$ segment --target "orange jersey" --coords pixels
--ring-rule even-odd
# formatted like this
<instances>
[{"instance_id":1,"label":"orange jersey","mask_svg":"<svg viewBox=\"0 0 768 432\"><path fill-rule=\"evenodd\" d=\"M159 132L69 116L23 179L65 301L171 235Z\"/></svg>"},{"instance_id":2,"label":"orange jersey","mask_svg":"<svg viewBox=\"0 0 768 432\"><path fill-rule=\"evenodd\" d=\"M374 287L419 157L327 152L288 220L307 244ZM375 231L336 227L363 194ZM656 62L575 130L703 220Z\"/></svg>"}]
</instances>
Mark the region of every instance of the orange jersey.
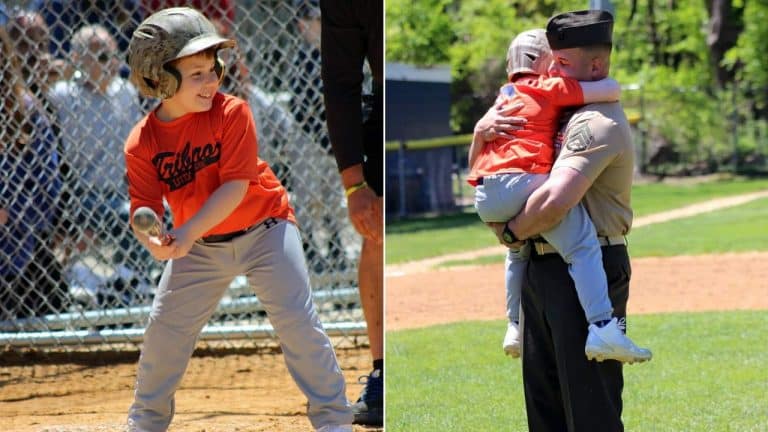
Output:
<instances>
[{"instance_id":1,"label":"orange jersey","mask_svg":"<svg viewBox=\"0 0 768 432\"><path fill-rule=\"evenodd\" d=\"M471 169L468 182L475 186L478 178L492 174L522 172L540 174L549 173L553 164L554 154L553 140L558 127L559 117L564 107L583 105L583 93L579 82L569 78L527 75L520 77L514 82L502 87L499 97L504 100L504 106L520 102L524 104L523 109L512 115L528 119L523 131L518 132L518 137L513 139L499 138L484 145Z\"/></svg>"},{"instance_id":2,"label":"orange jersey","mask_svg":"<svg viewBox=\"0 0 768 432\"><path fill-rule=\"evenodd\" d=\"M234 180L250 180L245 197L236 209L220 223L202 236L239 231L269 217L281 218L296 223L294 211L289 202L287 193L266 162L258 158L258 148L255 124L247 102L233 96L218 93L214 96L212 108L204 112L187 114L170 122L161 122L152 111L135 126L127 139L124 149L131 202L131 215L137 207L148 206L159 215L163 214L163 197L169 203L174 219L174 227L181 226L196 214L208 199L223 183Z\"/></svg>"}]
</instances>

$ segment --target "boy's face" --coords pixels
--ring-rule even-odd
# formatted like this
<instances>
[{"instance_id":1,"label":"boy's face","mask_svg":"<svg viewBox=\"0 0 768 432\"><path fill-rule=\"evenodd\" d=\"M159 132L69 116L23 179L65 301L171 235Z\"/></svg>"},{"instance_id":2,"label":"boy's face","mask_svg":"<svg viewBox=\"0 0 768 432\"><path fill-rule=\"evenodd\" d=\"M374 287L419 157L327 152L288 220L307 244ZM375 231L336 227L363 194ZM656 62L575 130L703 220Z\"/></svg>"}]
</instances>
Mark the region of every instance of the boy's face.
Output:
<instances>
[{"instance_id":1,"label":"boy's face","mask_svg":"<svg viewBox=\"0 0 768 432\"><path fill-rule=\"evenodd\" d=\"M170 98L165 100L163 104L172 105L176 112L184 114L194 112L203 112L211 109L213 98L219 88L220 82L214 68L215 62L213 55L205 53L185 57L175 62L174 66L181 76L181 84L177 92Z\"/></svg>"}]
</instances>

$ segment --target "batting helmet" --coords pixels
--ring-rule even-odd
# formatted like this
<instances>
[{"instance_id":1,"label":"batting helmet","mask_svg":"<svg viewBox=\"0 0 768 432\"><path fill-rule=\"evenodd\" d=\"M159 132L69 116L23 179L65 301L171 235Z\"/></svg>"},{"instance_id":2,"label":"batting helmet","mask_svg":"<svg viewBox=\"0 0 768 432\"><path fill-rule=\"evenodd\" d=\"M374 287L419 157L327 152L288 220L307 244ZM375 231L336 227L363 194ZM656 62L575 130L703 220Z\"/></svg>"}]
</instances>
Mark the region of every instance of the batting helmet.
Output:
<instances>
[{"instance_id":1,"label":"batting helmet","mask_svg":"<svg viewBox=\"0 0 768 432\"><path fill-rule=\"evenodd\" d=\"M218 49L235 47L236 41L220 36L211 22L199 11L185 6L161 10L153 14L143 21L134 32L128 48L128 61L131 71L130 79L143 95L165 99L174 96L181 83L181 76L169 63L173 60L201 52L212 47ZM224 63L216 56L216 71L220 78L224 75Z\"/></svg>"},{"instance_id":2,"label":"batting helmet","mask_svg":"<svg viewBox=\"0 0 768 432\"><path fill-rule=\"evenodd\" d=\"M519 73L532 73L542 75L546 74L551 62L553 58L549 46L544 29L535 29L520 33L513 39L509 46L507 53L507 66L506 70L509 78Z\"/></svg>"}]
</instances>

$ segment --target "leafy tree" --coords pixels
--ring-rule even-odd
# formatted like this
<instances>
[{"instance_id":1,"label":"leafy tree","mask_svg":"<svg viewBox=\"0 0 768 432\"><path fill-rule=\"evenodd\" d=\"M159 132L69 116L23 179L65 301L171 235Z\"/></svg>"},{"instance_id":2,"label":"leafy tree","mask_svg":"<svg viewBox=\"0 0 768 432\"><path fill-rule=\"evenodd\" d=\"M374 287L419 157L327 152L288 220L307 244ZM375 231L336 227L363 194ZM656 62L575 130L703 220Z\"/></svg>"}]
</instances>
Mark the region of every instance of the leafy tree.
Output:
<instances>
[{"instance_id":1,"label":"leafy tree","mask_svg":"<svg viewBox=\"0 0 768 432\"><path fill-rule=\"evenodd\" d=\"M386 6L386 56L388 61L394 61L423 66L431 66L449 63L449 48L456 38L448 8L451 4L451 0L426 0L422 1L404 0L388 0Z\"/></svg>"},{"instance_id":2,"label":"leafy tree","mask_svg":"<svg viewBox=\"0 0 768 432\"><path fill-rule=\"evenodd\" d=\"M734 152L752 151L759 146L761 135L754 132L766 130L765 122L768 117L768 58L764 54L765 42L768 38L768 3L763 0L635 0L628 2L614 0L615 15L612 75L633 90L624 90L622 100L627 110L639 114L641 136L650 137L649 154L660 145L670 146L690 164L709 164L729 161ZM467 133L492 102L500 84L505 81L504 63L507 45L515 34L531 28L544 27L549 17L560 11L584 9L588 1L552 0L526 1L492 0L387 0L387 60L408 62L418 65L450 64L453 81L452 127L456 132Z\"/></svg>"}]
</instances>

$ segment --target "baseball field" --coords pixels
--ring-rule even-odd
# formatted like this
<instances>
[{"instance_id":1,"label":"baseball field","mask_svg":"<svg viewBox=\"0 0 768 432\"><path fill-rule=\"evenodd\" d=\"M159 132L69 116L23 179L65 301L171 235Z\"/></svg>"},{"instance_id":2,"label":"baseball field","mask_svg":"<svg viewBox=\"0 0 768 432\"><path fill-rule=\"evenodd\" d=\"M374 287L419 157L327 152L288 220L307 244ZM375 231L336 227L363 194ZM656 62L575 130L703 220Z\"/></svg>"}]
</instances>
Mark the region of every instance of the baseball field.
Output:
<instances>
[{"instance_id":1,"label":"baseball field","mask_svg":"<svg viewBox=\"0 0 768 432\"><path fill-rule=\"evenodd\" d=\"M768 194L765 181L718 182L644 185L633 190L636 223L628 240L632 262L628 330L635 341L654 350L654 358L650 363L625 367L624 420L627 431L768 431L768 374L763 366L768 362L768 229ZM390 371L387 382L387 431L463 431L468 430L527 431L520 361L504 356L500 344L504 333L503 248L479 225L461 215L452 217L451 223L422 220L400 222L388 227L386 288L387 353ZM442 255L433 256L413 244L429 240ZM483 247L467 244L476 241L486 242Z\"/></svg>"}]
</instances>

